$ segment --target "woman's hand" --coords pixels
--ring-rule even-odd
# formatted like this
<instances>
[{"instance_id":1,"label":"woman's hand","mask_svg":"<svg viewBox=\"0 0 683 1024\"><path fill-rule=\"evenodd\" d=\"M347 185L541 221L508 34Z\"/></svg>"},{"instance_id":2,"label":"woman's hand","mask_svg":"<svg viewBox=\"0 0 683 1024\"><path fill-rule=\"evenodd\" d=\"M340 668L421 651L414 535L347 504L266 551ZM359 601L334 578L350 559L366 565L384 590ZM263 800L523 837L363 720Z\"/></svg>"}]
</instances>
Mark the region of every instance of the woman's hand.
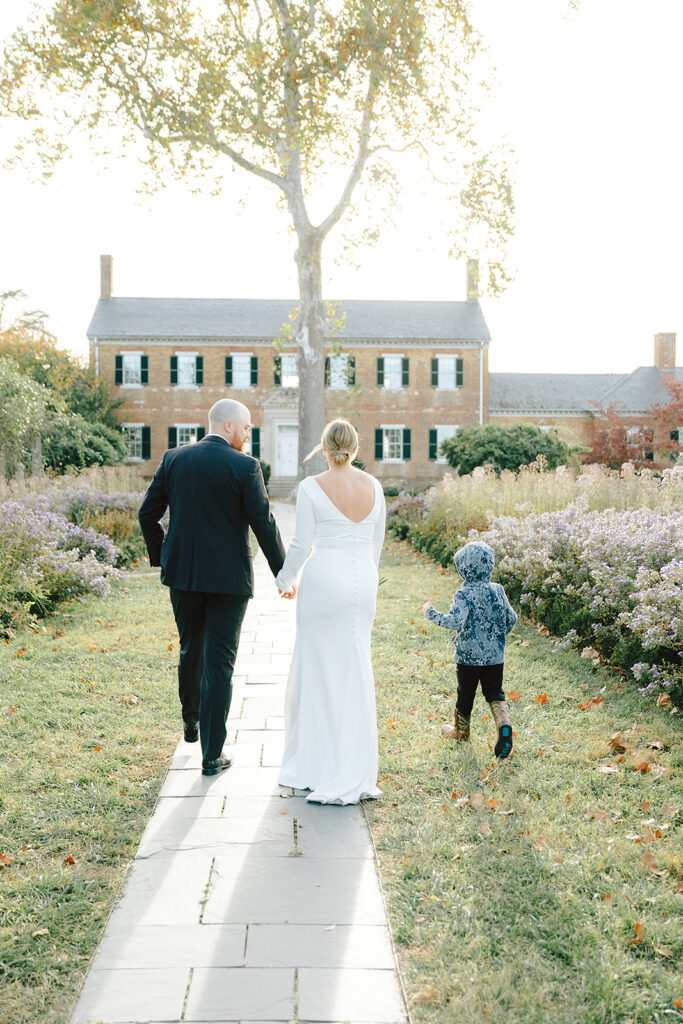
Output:
<instances>
[{"instance_id":1,"label":"woman's hand","mask_svg":"<svg viewBox=\"0 0 683 1024\"><path fill-rule=\"evenodd\" d=\"M422 611L426 616L428 609L429 609L433 607L432 601L430 598L422 607Z\"/></svg>"}]
</instances>

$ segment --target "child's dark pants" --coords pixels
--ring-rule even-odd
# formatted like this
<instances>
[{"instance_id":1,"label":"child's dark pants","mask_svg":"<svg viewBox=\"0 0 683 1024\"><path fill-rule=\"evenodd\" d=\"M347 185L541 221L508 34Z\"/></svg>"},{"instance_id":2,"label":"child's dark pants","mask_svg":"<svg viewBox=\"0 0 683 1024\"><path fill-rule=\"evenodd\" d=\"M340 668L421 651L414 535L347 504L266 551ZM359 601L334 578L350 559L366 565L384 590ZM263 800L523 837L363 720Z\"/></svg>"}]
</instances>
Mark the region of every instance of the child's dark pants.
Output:
<instances>
[{"instance_id":1,"label":"child's dark pants","mask_svg":"<svg viewBox=\"0 0 683 1024\"><path fill-rule=\"evenodd\" d=\"M457 694L456 707L459 712L468 719L471 715L478 682L480 682L485 700L489 703L493 701L505 701L505 695L502 686L504 664L479 666L457 663Z\"/></svg>"}]
</instances>

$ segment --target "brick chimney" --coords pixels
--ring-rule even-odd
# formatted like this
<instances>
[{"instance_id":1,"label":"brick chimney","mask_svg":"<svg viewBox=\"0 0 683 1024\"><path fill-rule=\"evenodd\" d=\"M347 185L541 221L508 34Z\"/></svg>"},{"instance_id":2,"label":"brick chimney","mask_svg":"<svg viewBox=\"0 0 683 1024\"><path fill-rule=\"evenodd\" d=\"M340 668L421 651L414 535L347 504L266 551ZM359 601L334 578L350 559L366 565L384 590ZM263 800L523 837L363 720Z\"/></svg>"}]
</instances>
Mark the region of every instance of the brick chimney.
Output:
<instances>
[{"instance_id":1,"label":"brick chimney","mask_svg":"<svg viewBox=\"0 0 683 1024\"><path fill-rule=\"evenodd\" d=\"M467 263L466 294L467 301L478 301L479 297L479 260L475 258L468 258Z\"/></svg>"},{"instance_id":2,"label":"brick chimney","mask_svg":"<svg viewBox=\"0 0 683 1024\"><path fill-rule=\"evenodd\" d=\"M113 259L111 255L100 255L100 298L107 299L112 297L113 279Z\"/></svg>"},{"instance_id":3,"label":"brick chimney","mask_svg":"<svg viewBox=\"0 0 683 1024\"><path fill-rule=\"evenodd\" d=\"M654 338L654 365L662 370L672 370L676 368L676 333L657 333Z\"/></svg>"}]
</instances>

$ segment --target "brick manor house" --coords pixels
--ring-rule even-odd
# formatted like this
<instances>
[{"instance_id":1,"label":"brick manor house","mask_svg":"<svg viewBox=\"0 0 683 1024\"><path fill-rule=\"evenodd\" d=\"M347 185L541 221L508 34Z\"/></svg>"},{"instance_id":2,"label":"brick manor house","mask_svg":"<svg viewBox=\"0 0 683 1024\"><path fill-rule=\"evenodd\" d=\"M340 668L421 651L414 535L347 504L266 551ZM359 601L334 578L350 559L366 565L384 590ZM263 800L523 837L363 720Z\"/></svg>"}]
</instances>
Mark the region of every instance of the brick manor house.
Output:
<instances>
[{"instance_id":1,"label":"brick manor house","mask_svg":"<svg viewBox=\"0 0 683 1024\"><path fill-rule=\"evenodd\" d=\"M591 402L621 404L630 422L647 427L646 411L664 396L659 384L662 371L674 372L683 380L683 368L675 368L676 334L655 335L654 365L623 374L488 373L490 335L477 296L478 266L469 260L464 301L346 301L339 304L345 320L339 335L330 339L325 374L328 418L343 414L355 423L361 438L360 459L385 484L425 484L443 476L445 461L437 453L441 441L468 424L530 422L552 430L572 444L590 445L594 423ZM150 461L150 476L166 448L195 442L205 434L208 408L221 397L235 397L249 407L252 419L251 453L271 465L271 493L290 493L296 477L298 461L298 397L295 345L280 351L273 344L296 301L261 299L193 299L114 297L112 256L100 257L101 293L88 332L91 365L97 378L109 381L123 401L122 425L132 460Z\"/></svg>"}]
</instances>

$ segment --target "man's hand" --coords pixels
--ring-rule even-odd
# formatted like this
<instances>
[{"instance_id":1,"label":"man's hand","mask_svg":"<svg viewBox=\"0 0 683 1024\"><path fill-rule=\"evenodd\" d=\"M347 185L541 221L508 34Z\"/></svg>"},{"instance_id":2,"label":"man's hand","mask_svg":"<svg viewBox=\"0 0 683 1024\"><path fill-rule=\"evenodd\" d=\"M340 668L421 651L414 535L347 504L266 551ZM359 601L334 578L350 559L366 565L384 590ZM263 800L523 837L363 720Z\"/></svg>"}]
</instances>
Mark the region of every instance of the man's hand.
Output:
<instances>
[{"instance_id":1,"label":"man's hand","mask_svg":"<svg viewBox=\"0 0 683 1024\"><path fill-rule=\"evenodd\" d=\"M279 590L279 596L284 599L291 600L296 597L297 589L296 585L293 585L291 589L287 591Z\"/></svg>"},{"instance_id":2,"label":"man's hand","mask_svg":"<svg viewBox=\"0 0 683 1024\"><path fill-rule=\"evenodd\" d=\"M430 598L422 607L422 611L425 616L428 610L429 609L433 607L432 601Z\"/></svg>"}]
</instances>

